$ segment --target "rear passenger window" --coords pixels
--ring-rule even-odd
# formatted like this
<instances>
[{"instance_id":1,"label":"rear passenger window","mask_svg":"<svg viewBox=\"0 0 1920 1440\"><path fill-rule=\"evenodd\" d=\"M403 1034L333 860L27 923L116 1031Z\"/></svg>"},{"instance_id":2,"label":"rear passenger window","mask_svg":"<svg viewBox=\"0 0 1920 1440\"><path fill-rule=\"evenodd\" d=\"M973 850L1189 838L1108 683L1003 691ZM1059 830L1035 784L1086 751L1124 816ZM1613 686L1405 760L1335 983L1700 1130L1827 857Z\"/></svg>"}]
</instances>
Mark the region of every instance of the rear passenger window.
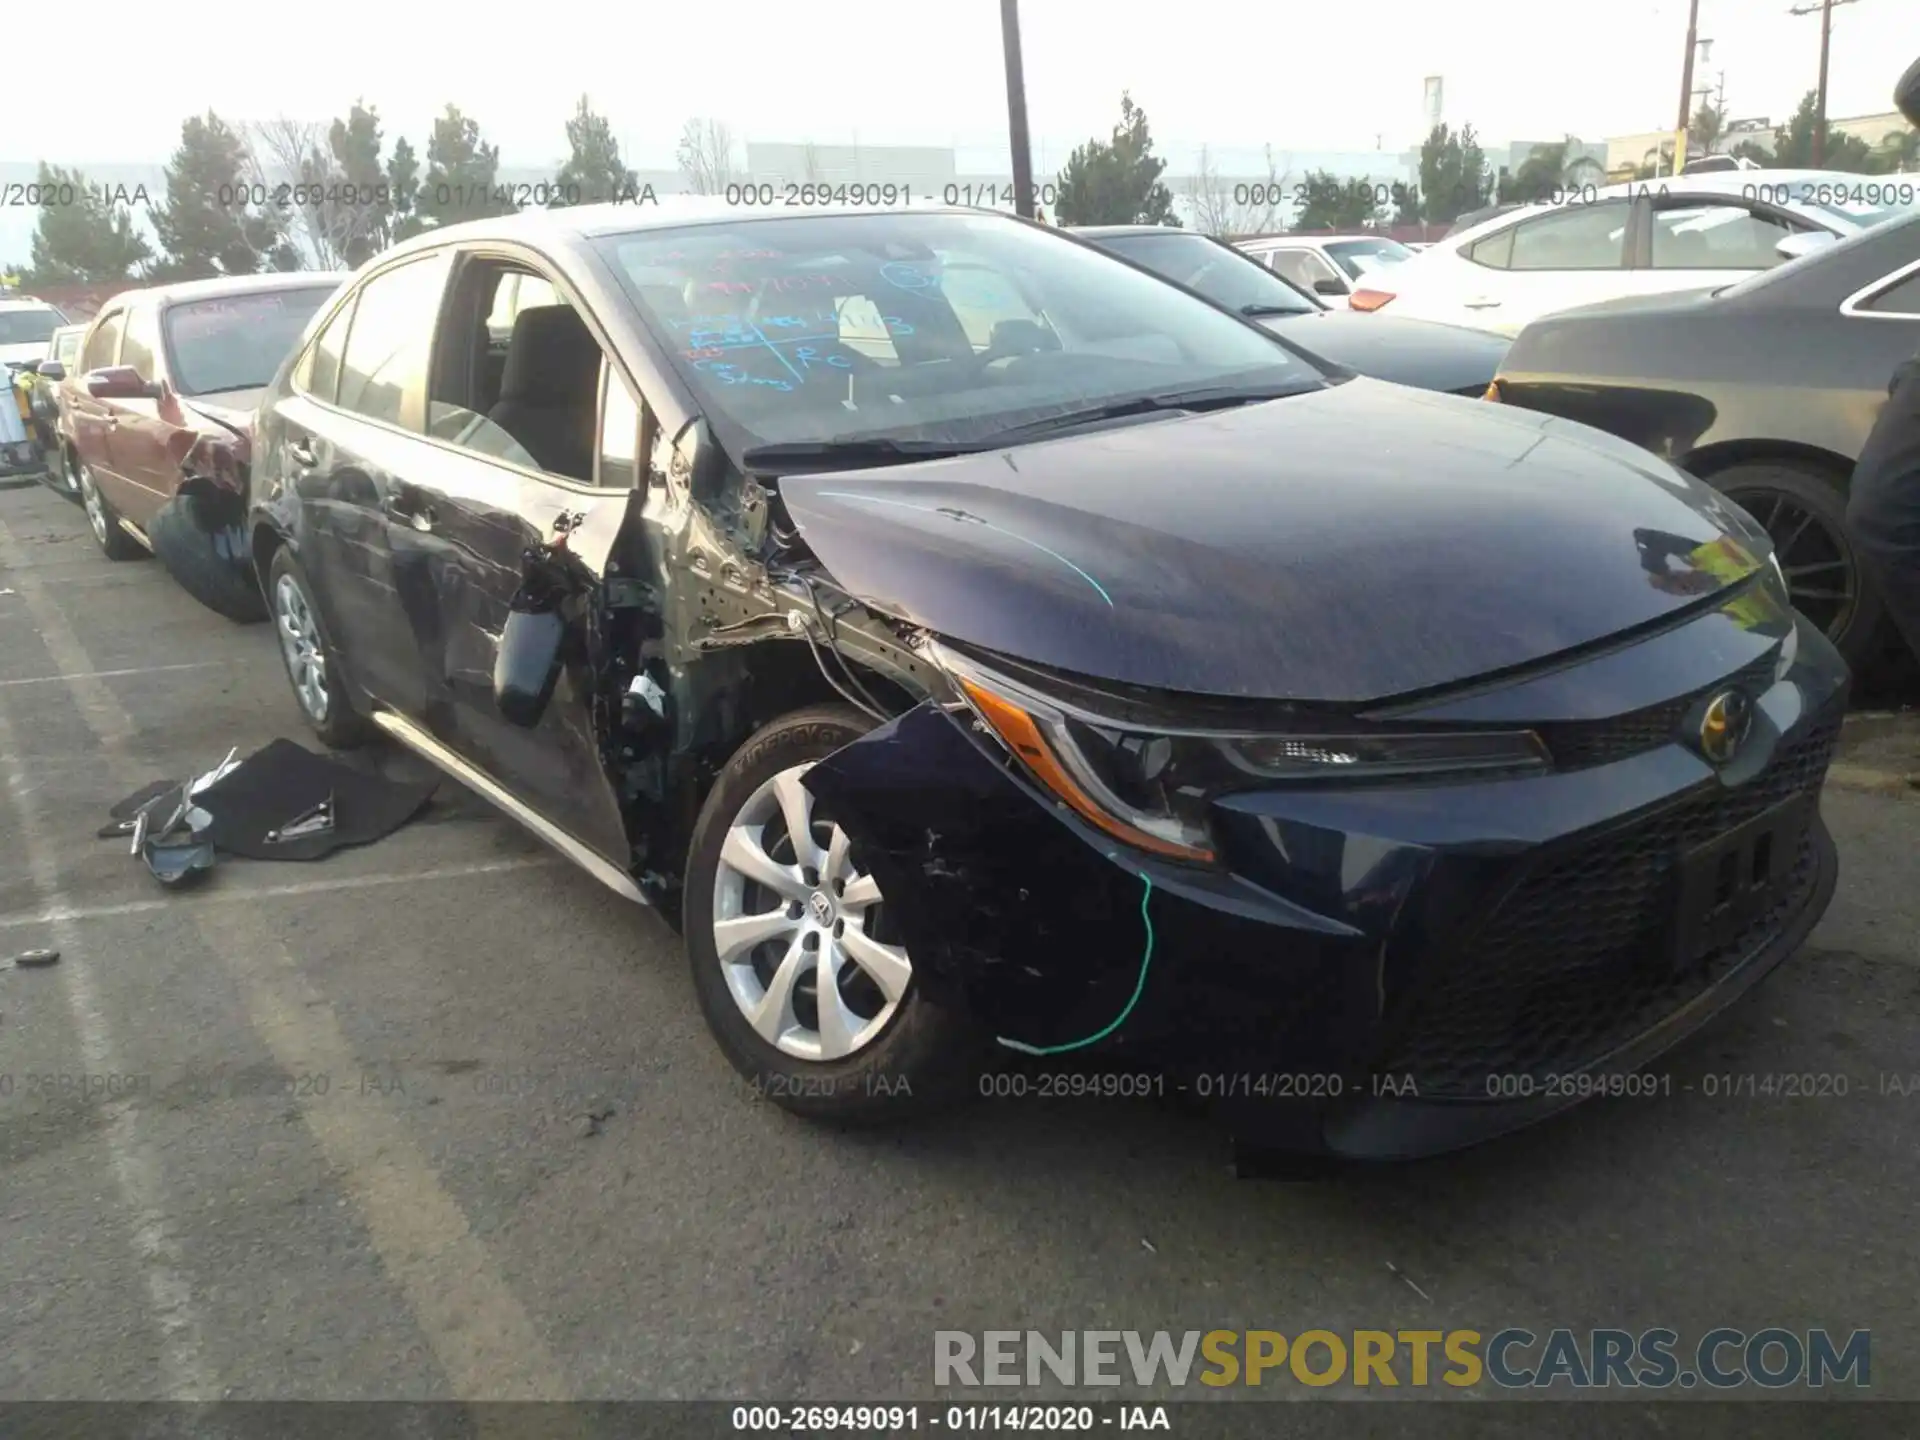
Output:
<instances>
[{"instance_id":1,"label":"rear passenger window","mask_svg":"<svg viewBox=\"0 0 1920 1440\"><path fill-rule=\"evenodd\" d=\"M294 377L296 389L313 397L330 403L334 401L340 372L342 353L354 304L351 300L332 319L310 347Z\"/></svg>"},{"instance_id":2,"label":"rear passenger window","mask_svg":"<svg viewBox=\"0 0 1920 1440\"><path fill-rule=\"evenodd\" d=\"M1908 316L1920 316L1920 272L1916 272L1875 296L1861 308L1872 312Z\"/></svg>"},{"instance_id":3,"label":"rear passenger window","mask_svg":"<svg viewBox=\"0 0 1920 1440\"><path fill-rule=\"evenodd\" d=\"M116 362L126 312L119 311L99 321L87 339L82 359L82 370L90 371L113 366Z\"/></svg>"},{"instance_id":4,"label":"rear passenger window","mask_svg":"<svg viewBox=\"0 0 1920 1440\"><path fill-rule=\"evenodd\" d=\"M368 418L419 429L425 411L426 373L450 260L446 251L405 264L376 276L359 291L342 360L337 403Z\"/></svg>"},{"instance_id":5,"label":"rear passenger window","mask_svg":"<svg viewBox=\"0 0 1920 1440\"><path fill-rule=\"evenodd\" d=\"M1496 234L1484 238L1467 248L1465 257L1473 262L1491 268L1510 269L1516 226L1510 226Z\"/></svg>"}]
</instances>

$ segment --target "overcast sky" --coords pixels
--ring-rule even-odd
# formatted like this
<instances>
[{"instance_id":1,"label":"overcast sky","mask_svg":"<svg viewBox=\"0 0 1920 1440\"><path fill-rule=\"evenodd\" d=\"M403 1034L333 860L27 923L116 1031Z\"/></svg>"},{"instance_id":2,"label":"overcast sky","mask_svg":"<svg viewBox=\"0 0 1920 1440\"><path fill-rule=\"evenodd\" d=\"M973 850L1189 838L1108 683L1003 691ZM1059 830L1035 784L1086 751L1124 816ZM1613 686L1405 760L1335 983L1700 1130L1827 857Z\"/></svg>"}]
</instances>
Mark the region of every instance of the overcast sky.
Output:
<instances>
[{"instance_id":1,"label":"overcast sky","mask_svg":"<svg viewBox=\"0 0 1920 1440\"><path fill-rule=\"evenodd\" d=\"M211 107L236 120L284 114L326 120L362 96L380 108L389 142L402 132L422 151L432 115L449 99L478 120L508 165L549 165L565 153L563 120L583 90L610 116L630 164L669 168L678 129L688 115L717 116L741 139L941 145L990 154L1003 145L1006 109L996 0L731 0L727 5L558 0L346 7L355 24L327 24L325 7L276 9L253 0L199 0L159 48L124 42L153 27L152 1L100 0L86 7L86 30L119 41L64 50L61 62L7 66L12 115L59 115L59 123L11 128L57 163L165 160L185 115ZM1022 19L1036 171L1056 169L1076 141L1111 128L1123 87L1146 109L1162 150L1177 169L1200 144L1302 150L1405 149L1418 141L1423 76L1444 76L1447 120L1472 122L1487 141L1618 136L1673 124L1686 26L1686 0L1371 0L1358 6L1293 0L1024 0ZM1701 0L1700 33L1715 40L1698 84L1724 71L1731 114L1782 119L1817 78L1819 18L1788 15L1793 0ZM1858 0L1835 10L1829 112L1833 117L1888 111L1896 76L1920 51L1920 0Z\"/></svg>"}]
</instances>

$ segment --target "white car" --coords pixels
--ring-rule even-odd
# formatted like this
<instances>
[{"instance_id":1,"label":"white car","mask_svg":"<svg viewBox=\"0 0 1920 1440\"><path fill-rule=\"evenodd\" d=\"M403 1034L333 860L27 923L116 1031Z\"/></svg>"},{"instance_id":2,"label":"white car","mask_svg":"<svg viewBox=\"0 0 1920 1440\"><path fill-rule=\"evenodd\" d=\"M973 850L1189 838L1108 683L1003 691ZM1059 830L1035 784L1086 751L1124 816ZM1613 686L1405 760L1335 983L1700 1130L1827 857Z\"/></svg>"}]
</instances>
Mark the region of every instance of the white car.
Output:
<instances>
[{"instance_id":1,"label":"white car","mask_svg":"<svg viewBox=\"0 0 1920 1440\"><path fill-rule=\"evenodd\" d=\"M67 319L58 309L41 301L30 299L0 299L0 367L9 367L44 357L48 341L55 330L67 324Z\"/></svg>"},{"instance_id":2,"label":"white car","mask_svg":"<svg viewBox=\"0 0 1920 1440\"><path fill-rule=\"evenodd\" d=\"M1350 297L1351 308L1368 313L1389 306L1393 315L1467 326L1512 336L1541 315L1626 296L1658 294L1728 284L1920 204L1920 176L1871 176L1818 171L1765 170L1716 172L1572 190L1559 202L1515 207L1446 237L1388 270L1371 272Z\"/></svg>"},{"instance_id":3,"label":"white car","mask_svg":"<svg viewBox=\"0 0 1920 1440\"><path fill-rule=\"evenodd\" d=\"M1242 242L1237 247L1299 288L1316 295L1332 308L1347 308L1349 296L1367 275L1410 258L1415 252L1389 237L1363 234L1324 236L1274 237Z\"/></svg>"}]
</instances>

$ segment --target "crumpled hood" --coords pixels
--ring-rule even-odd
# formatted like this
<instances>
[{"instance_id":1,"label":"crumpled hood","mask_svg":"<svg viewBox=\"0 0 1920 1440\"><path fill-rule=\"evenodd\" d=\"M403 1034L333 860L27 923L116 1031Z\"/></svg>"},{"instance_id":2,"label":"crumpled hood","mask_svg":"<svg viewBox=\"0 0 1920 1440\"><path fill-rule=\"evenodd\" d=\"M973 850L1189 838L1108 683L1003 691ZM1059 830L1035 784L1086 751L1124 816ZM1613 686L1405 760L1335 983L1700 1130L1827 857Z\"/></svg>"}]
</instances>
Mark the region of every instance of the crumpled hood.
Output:
<instances>
[{"instance_id":1,"label":"crumpled hood","mask_svg":"<svg viewBox=\"0 0 1920 1440\"><path fill-rule=\"evenodd\" d=\"M960 641L1083 675L1191 693L1353 704L1441 686L1543 659L1687 607L1761 561L1767 544L1750 520L1711 490L1641 450L1591 428L1522 410L1357 380L1293 398L1210 414L1160 419L1003 450L875 470L783 477L779 490L799 533L842 586L874 608ZM1742 536L1733 564L1689 562L1688 551L1731 534Z\"/></svg>"}]
</instances>

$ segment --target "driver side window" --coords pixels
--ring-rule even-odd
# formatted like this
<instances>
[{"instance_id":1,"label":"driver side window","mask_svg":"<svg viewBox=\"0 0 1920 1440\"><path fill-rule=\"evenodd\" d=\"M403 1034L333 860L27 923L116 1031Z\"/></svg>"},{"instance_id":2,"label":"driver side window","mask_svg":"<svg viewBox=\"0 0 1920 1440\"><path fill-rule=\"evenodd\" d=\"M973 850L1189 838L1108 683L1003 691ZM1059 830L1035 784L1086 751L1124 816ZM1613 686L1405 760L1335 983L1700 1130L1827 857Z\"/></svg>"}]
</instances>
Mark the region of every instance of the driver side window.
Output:
<instances>
[{"instance_id":1,"label":"driver side window","mask_svg":"<svg viewBox=\"0 0 1920 1440\"><path fill-rule=\"evenodd\" d=\"M99 320L87 338L82 358L82 369L88 371L111 367L116 363L125 316L125 311L117 311Z\"/></svg>"}]
</instances>

